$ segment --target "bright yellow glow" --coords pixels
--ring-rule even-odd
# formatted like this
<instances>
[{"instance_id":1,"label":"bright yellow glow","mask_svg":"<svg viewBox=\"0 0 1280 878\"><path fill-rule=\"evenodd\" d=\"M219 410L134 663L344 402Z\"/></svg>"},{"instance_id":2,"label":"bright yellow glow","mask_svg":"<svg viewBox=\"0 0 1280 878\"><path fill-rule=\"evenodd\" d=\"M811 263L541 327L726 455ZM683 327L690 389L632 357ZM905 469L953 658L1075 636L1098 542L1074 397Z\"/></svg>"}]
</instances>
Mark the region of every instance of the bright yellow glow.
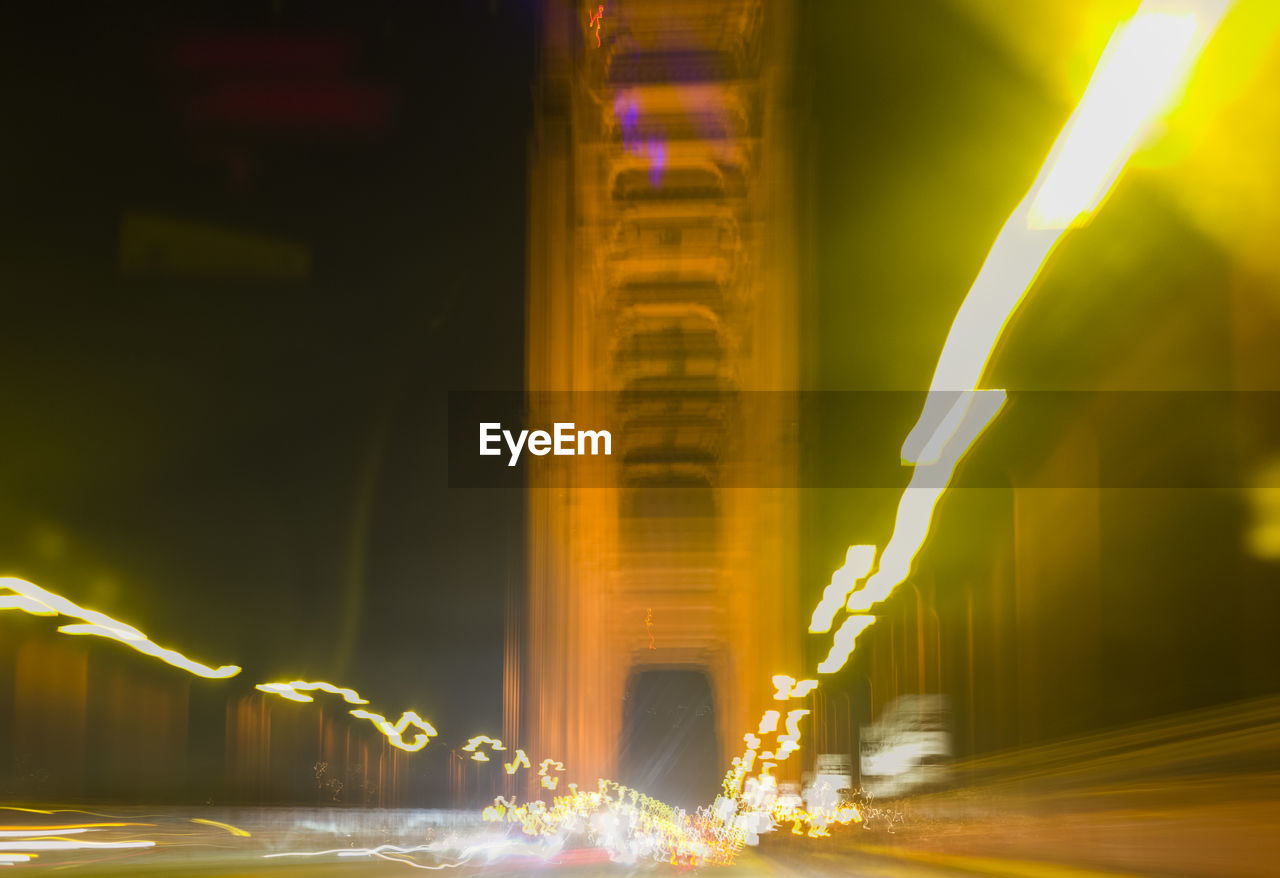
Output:
<instances>
[{"instance_id":1,"label":"bright yellow glow","mask_svg":"<svg viewBox=\"0 0 1280 878\"><path fill-rule=\"evenodd\" d=\"M1231 0L1146 0L1132 19L1117 30L1099 62L1082 99L1058 139L1030 192L1006 223L956 317L942 351L922 416L905 441L901 455L907 463L928 463L937 446L929 441L944 428L955 402L946 392L976 389L999 336L1034 281L1053 246L1071 223L1100 203L1154 119L1171 101L1199 52L1229 6Z\"/></svg>"},{"instance_id":2,"label":"bright yellow glow","mask_svg":"<svg viewBox=\"0 0 1280 878\"><path fill-rule=\"evenodd\" d=\"M1030 193L1006 223L956 317L941 354L922 416L904 443L902 457L908 463L930 463L956 403L946 392L975 390L1000 334L1036 277L1052 247L1071 223L1100 203L1156 115L1165 108L1178 89L1195 58L1227 8L1230 0L1147 0L1131 20L1119 28L1109 44L1076 111L1066 125Z\"/></svg>"},{"instance_id":3,"label":"bright yellow glow","mask_svg":"<svg viewBox=\"0 0 1280 878\"><path fill-rule=\"evenodd\" d=\"M471 738L461 749L467 752L475 752L479 746L487 744L494 750L505 750L505 747L499 739L491 738L487 736L482 735Z\"/></svg>"},{"instance_id":4,"label":"bright yellow glow","mask_svg":"<svg viewBox=\"0 0 1280 878\"><path fill-rule=\"evenodd\" d=\"M965 395L970 398L961 425L951 433L938 464L914 467L911 480L900 501L891 538L881 556L876 573L869 578L861 589L851 593L846 606L850 612L866 612L874 604L887 598L895 586L907 578L913 561L928 534L933 513L961 458L1001 410L1006 398L1004 391L981 391Z\"/></svg>"},{"instance_id":5,"label":"bright yellow glow","mask_svg":"<svg viewBox=\"0 0 1280 878\"><path fill-rule=\"evenodd\" d=\"M856 637L875 621L875 617L867 615L853 615L846 618L834 636L832 646L827 657L818 667L818 672L824 674L831 674L841 669L854 649Z\"/></svg>"},{"instance_id":6,"label":"bright yellow glow","mask_svg":"<svg viewBox=\"0 0 1280 878\"><path fill-rule=\"evenodd\" d=\"M324 681L311 682L303 681L293 681L286 683L269 683L255 685L256 689L266 692L279 695L290 700L301 702L311 702L315 699L302 693L306 691L322 691L341 696L345 702L352 704L369 704L352 689L339 687Z\"/></svg>"},{"instance_id":7,"label":"bright yellow glow","mask_svg":"<svg viewBox=\"0 0 1280 878\"><path fill-rule=\"evenodd\" d=\"M787 734L778 736L777 759L785 759L793 752L800 749L799 741L801 734L799 728L799 720L809 714L809 710L795 710L788 713L786 722Z\"/></svg>"},{"instance_id":8,"label":"bright yellow glow","mask_svg":"<svg viewBox=\"0 0 1280 878\"><path fill-rule=\"evenodd\" d=\"M0 611L9 610L19 610L32 615L51 616L59 615L57 611L27 595L14 595L0 595Z\"/></svg>"},{"instance_id":9,"label":"bright yellow glow","mask_svg":"<svg viewBox=\"0 0 1280 878\"><path fill-rule=\"evenodd\" d=\"M480 735L470 739L466 745L461 748L463 751L472 753L471 758L475 761L482 762L486 762L490 761L488 756L477 748L488 745L493 751L505 751L505 747L499 739L487 737L489 736Z\"/></svg>"},{"instance_id":10,"label":"bright yellow glow","mask_svg":"<svg viewBox=\"0 0 1280 878\"><path fill-rule=\"evenodd\" d=\"M804 697L817 687L817 681L811 679L797 682L794 678L784 675L776 675L771 679L776 690L773 699L783 701L795 698Z\"/></svg>"},{"instance_id":11,"label":"bright yellow glow","mask_svg":"<svg viewBox=\"0 0 1280 878\"><path fill-rule=\"evenodd\" d=\"M251 833L247 831L226 823L203 818L191 818L191 822L211 826L225 830L235 837L251 837Z\"/></svg>"},{"instance_id":12,"label":"bright yellow glow","mask_svg":"<svg viewBox=\"0 0 1280 878\"><path fill-rule=\"evenodd\" d=\"M541 786L547 789L554 790L558 787L559 778L551 775L551 771L564 772L564 767L563 763L548 758L541 761L538 774L541 779Z\"/></svg>"},{"instance_id":13,"label":"bright yellow glow","mask_svg":"<svg viewBox=\"0 0 1280 878\"><path fill-rule=\"evenodd\" d=\"M517 749L515 757L511 763L504 763L504 770L508 775L513 774L521 767L527 768L530 767L530 761L526 753L521 749Z\"/></svg>"},{"instance_id":14,"label":"bright yellow glow","mask_svg":"<svg viewBox=\"0 0 1280 878\"><path fill-rule=\"evenodd\" d=\"M416 752L425 747L431 737L437 736L436 730L413 711L406 711L394 725L383 716L363 709L354 709L349 712L352 716L372 722L388 739L393 746L408 752ZM403 738L403 733L411 726L417 729L418 733L412 742L406 742Z\"/></svg>"},{"instance_id":15,"label":"bright yellow glow","mask_svg":"<svg viewBox=\"0 0 1280 878\"><path fill-rule=\"evenodd\" d=\"M360 709L349 710L351 716L369 721L396 747L407 752L415 752L422 749L437 732L432 726L413 711L405 712L395 724L390 723L383 715ZM324 681L294 681L258 684L254 688L266 693L276 695L294 702L309 703L314 701L313 697L304 693L311 691L321 691L339 696L348 704L369 704L353 689L340 687ZM412 742L406 742L402 736L409 727L415 727L419 732Z\"/></svg>"},{"instance_id":16,"label":"bright yellow glow","mask_svg":"<svg viewBox=\"0 0 1280 878\"><path fill-rule=\"evenodd\" d=\"M748 750L756 750L759 746L761 742L757 736L751 733L747 733L743 736Z\"/></svg>"},{"instance_id":17,"label":"bright yellow glow","mask_svg":"<svg viewBox=\"0 0 1280 878\"><path fill-rule=\"evenodd\" d=\"M844 564L833 574L831 582L827 586L820 602L814 610L809 628L809 633L824 633L830 630L837 613L851 591L855 588L857 581L867 576L870 572L875 559L875 547L866 545L849 546Z\"/></svg>"},{"instance_id":18,"label":"bright yellow glow","mask_svg":"<svg viewBox=\"0 0 1280 878\"><path fill-rule=\"evenodd\" d=\"M903 444L902 458L917 467L899 505L893 535L880 558L879 567L861 589L850 594L845 607L852 612L866 612L909 575L911 563L928 533L933 512L951 477L957 462L1004 405L1003 391L976 391L1000 335L1037 276L1053 246L1067 227L1100 203L1156 115L1169 104L1201 48L1229 6L1231 0L1146 0L1132 19L1117 30L1098 65L1081 102L1063 130L1031 191L1005 224L956 317L940 355L921 416ZM832 674L846 662L857 636L875 620L866 616L844 622L819 672ZM824 620L815 613L815 628Z\"/></svg>"},{"instance_id":19,"label":"bright yellow glow","mask_svg":"<svg viewBox=\"0 0 1280 878\"><path fill-rule=\"evenodd\" d=\"M1030 208L1029 221L1033 228L1065 229L1079 217L1095 209L1158 114L1165 110L1182 84L1199 49L1225 9L1226 3L1199 4L1203 19L1192 11L1154 11L1159 4L1148 3L1113 35L1083 97L1060 137Z\"/></svg>"},{"instance_id":20,"label":"bright yellow glow","mask_svg":"<svg viewBox=\"0 0 1280 878\"><path fill-rule=\"evenodd\" d=\"M792 688L791 698L800 698L806 696L817 688L819 682L815 679L801 680Z\"/></svg>"},{"instance_id":21,"label":"bright yellow glow","mask_svg":"<svg viewBox=\"0 0 1280 878\"><path fill-rule=\"evenodd\" d=\"M776 731L778 721L780 717L780 712L776 710L769 710L764 713L758 727L757 734L762 735Z\"/></svg>"},{"instance_id":22,"label":"bright yellow glow","mask_svg":"<svg viewBox=\"0 0 1280 878\"><path fill-rule=\"evenodd\" d=\"M552 842L553 851L558 851L569 835L581 835L584 827L591 827L591 843L607 850L620 860L630 856L633 863L637 844L645 845L645 859L686 868L730 863L744 844L744 832L701 817L696 818L661 802L605 779L599 779L597 791L580 791L575 784L568 784L569 793L555 796L550 804L537 799L522 805L500 796L482 812L482 820L505 823L518 828L525 835Z\"/></svg>"},{"instance_id":23,"label":"bright yellow glow","mask_svg":"<svg viewBox=\"0 0 1280 878\"><path fill-rule=\"evenodd\" d=\"M800 735L798 726L799 720L805 716L809 715L810 710L793 710L788 713L786 723L788 737L794 740L798 740Z\"/></svg>"},{"instance_id":24,"label":"bright yellow glow","mask_svg":"<svg viewBox=\"0 0 1280 878\"><path fill-rule=\"evenodd\" d=\"M0 594L0 610L18 610L35 615L62 615L81 620L82 624L61 625L58 630L64 634L98 636L116 640L129 646L137 651L159 659L173 666L200 677L216 679L227 678L239 673L241 667L230 665L213 668L191 660L176 651L161 647L151 641L139 630L96 611L85 609L60 596L21 579L10 577L0 577L0 589L14 593L8 595Z\"/></svg>"}]
</instances>

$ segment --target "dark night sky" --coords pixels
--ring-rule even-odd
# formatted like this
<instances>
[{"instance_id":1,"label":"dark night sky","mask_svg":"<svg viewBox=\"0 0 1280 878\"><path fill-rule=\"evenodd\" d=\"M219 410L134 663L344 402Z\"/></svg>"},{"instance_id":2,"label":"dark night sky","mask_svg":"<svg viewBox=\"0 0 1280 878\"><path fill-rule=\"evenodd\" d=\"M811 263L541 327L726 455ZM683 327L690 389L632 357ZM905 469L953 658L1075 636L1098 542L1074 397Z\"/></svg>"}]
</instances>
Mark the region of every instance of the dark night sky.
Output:
<instances>
[{"instance_id":1,"label":"dark night sky","mask_svg":"<svg viewBox=\"0 0 1280 878\"><path fill-rule=\"evenodd\" d=\"M529 2L393 3L92 4L4 22L4 133L0 138L0 333L0 412L0 566L126 621L205 662L245 664L242 686L273 675L331 678L357 687L390 715L413 706L437 722L446 740L500 719L503 592L522 564L522 509L517 497L448 491L443 450L446 390L522 386L526 137L530 124L535 25ZM292 241L309 248L311 271L299 281L125 275L116 268L121 216L134 209ZM288 125L202 118L203 97L232 85L266 93L283 83L308 95L318 117ZM269 40L296 61L254 66L254 40Z\"/></svg>"}]
</instances>

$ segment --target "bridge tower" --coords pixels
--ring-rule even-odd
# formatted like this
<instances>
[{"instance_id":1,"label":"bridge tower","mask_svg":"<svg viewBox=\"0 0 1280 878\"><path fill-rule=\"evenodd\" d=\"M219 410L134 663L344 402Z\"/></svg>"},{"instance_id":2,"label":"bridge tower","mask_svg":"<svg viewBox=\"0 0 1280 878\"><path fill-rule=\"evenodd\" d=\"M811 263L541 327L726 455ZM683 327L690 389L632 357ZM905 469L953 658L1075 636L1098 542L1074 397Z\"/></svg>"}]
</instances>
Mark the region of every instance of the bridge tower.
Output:
<instances>
[{"instance_id":1,"label":"bridge tower","mask_svg":"<svg viewBox=\"0 0 1280 878\"><path fill-rule=\"evenodd\" d=\"M524 677L524 742L531 755L564 761L567 780L594 786L597 777L617 777L629 691L646 671L679 670L704 673L712 697L718 776L766 706L773 673L799 674L801 620L796 590L797 444L794 392L799 386L799 335L789 62L792 41L790 4L757 0L692 0L590 4L549 0L545 9L530 166L527 388L531 391L572 391L579 427L603 406L616 429L606 478L586 480L574 466L531 473L529 489L529 594Z\"/></svg>"}]
</instances>

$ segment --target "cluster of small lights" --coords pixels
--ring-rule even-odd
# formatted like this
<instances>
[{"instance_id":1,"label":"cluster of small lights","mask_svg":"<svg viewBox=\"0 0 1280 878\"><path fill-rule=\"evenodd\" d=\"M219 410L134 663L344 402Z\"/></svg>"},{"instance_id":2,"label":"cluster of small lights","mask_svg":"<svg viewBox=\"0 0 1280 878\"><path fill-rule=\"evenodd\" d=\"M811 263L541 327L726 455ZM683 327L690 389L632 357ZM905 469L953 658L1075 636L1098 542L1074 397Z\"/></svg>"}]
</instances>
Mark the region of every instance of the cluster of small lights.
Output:
<instances>
[{"instance_id":1,"label":"cluster of small lights","mask_svg":"<svg viewBox=\"0 0 1280 878\"><path fill-rule=\"evenodd\" d=\"M589 844L607 850L612 860L620 863L659 862L688 867L731 863L744 842L742 835L717 823L706 810L700 810L691 817L687 813L612 781L601 779L595 791L581 791L572 783L567 794L554 797L549 804L539 799L522 805L499 796L482 814L484 820L517 827L529 837L564 840L571 836L586 839Z\"/></svg>"}]
</instances>

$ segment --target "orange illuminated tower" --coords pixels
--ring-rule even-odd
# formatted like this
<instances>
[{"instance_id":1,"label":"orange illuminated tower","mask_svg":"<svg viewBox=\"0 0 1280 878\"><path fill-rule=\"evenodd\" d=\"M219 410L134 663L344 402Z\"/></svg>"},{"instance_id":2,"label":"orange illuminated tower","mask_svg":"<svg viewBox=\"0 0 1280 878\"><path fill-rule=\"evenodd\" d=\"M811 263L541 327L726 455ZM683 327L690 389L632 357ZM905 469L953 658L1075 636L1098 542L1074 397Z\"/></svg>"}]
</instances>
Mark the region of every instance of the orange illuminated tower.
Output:
<instances>
[{"instance_id":1,"label":"orange illuminated tower","mask_svg":"<svg viewBox=\"0 0 1280 878\"><path fill-rule=\"evenodd\" d=\"M551 0L545 10L531 167L527 387L532 391L574 391L578 414L602 405L617 428L605 483L570 466L531 474L529 495L529 595L524 674L524 742L530 754L564 761L567 780L593 785L597 777L617 777L628 695L648 671L681 670L704 674L714 710L718 773L761 715L773 673L799 674L801 621L796 599L796 428L793 395L799 381L792 130L788 107L791 10L788 3L730 0L606 3L603 9Z\"/></svg>"}]
</instances>

